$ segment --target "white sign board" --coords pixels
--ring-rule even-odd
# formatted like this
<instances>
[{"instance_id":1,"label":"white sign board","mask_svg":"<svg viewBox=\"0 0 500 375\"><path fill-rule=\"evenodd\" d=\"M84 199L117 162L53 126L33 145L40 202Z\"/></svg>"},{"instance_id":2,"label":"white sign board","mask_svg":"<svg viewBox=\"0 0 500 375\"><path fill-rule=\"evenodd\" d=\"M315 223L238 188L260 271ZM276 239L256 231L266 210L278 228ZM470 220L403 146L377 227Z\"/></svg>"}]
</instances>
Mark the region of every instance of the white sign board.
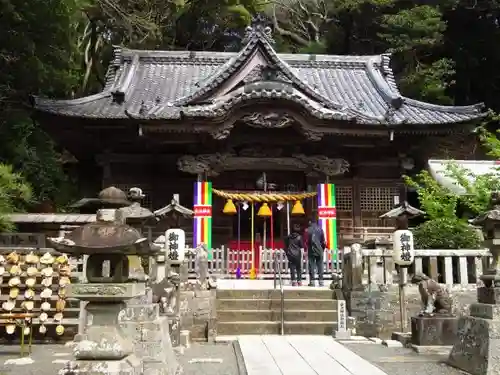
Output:
<instances>
[{"instance_id":1,"label":"white sign board","mask_svg":"<svg viewBox=\"0 0 500 375\"><path fill-rule=\"evenodd\" d=\"M393 259L395 264L402 266L409 266L413 263L414 259L414 240L413 233L408 230L396 230L393 234Z\"/></svg>"},{"instance_id":2,"label":"white sign board","mask_svg":"<svg viewBox=\"0 0 500 375\"><path fill-rule=\"evenodd\" d=\"M170 263L180 263L184 261L185 253L185 234L184 230L180 229L170 229L165 232L165 242L166 252L167 258Z\"/></svg>"},{"instance_id":3,"label":"white sign board","mask_svg":"<svg viewBox=\"0 0 500 375\"><path fill-rule=\"evenodd\" d=\"M346 301L344 300L337 300L337 311L338 317L337 322L338 320L338 326L337 330L340 331L346 331L347 329L347 314Z\"/></svg>"}]
</instances>

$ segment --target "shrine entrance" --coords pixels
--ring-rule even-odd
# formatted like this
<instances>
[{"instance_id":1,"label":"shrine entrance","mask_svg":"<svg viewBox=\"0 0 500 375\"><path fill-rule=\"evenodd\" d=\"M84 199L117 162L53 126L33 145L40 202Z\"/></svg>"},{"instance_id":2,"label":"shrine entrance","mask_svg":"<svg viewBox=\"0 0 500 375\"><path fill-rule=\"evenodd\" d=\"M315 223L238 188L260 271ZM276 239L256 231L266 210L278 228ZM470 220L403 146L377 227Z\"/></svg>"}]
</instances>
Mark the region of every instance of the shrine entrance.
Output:
<instances>
[{"instance_id":1,"label":"shrine entrance","mask_svg":"<svg viewBox=\"0 0 500 375\"><path fill-rule=\"evenodd\" d=\"M213 182L215 187L228 191L237 191L242 193L268 192L295 192L307 190L306 177L302 171L285 171L271 170L266 172L250 171L233 171L224 173ZM273 216L273 221L256 216L254 218L254 247L259 250L259 247L284 249L284 239L288 234L288 228L296 222L304 226L306 222L305 218L310 214L312 205L308 204L304 205L306 212L302 217L293 217L287 221L287 211L285 205L270 204L270 208ZM247 251L251 249L252 217L249 205L241 205L239 215L230 216L232 233L232 238L227 242L227 246L232 249L239 249ZM273 240L271 244L271 233L273 233ZM266 237L266 243L263 242Z\"/></svg>"}]
</instances>

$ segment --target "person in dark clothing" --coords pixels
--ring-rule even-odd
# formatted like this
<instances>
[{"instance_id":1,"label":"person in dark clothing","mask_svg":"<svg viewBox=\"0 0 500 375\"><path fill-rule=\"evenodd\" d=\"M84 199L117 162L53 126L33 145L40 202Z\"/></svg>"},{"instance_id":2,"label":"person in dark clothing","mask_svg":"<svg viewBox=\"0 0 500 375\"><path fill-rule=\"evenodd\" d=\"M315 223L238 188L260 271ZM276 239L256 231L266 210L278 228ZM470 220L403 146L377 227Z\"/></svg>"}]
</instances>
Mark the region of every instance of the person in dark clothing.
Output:
<instances>
[{"instance_id":1,"label":"person in dark clothing","mask_svg":"<svg viewBox=\"0 0 500 375\"><path fill-rule=\"evenodd\" d=\"M309 226L307 229L307 236L308 264L310 281L309 282L309 286L315 286L315 273L317 269L319 286L324 286L323 271L323 267L324 251L326 247L325 235L323 230L314 219L309 221Z\"/></svg>"},{"instance_id":2,"label":"person in dark clothing","mask_svg":"<svg viewBox=\"0 0 500 375\"><path fill-rule=\"evenodd\" d=\"M285 238L285 253L288 259L289 263L292 286L302 286L302 258L303 238L301 234L300 235L301 229L299 224L295 224L292 229L292 233Z\"/></svg>"}]
</instances>

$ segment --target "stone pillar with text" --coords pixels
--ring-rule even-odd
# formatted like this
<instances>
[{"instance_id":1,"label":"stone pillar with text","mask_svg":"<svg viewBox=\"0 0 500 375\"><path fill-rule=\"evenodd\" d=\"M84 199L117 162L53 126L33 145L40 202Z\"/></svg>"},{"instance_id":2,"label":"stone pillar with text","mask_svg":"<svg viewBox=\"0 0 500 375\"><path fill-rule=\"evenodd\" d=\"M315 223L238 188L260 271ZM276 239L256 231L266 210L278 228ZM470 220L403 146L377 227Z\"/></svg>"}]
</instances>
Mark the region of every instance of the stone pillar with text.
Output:
<instances>
[{"instance_id":1,"label":"stone pillar with text","mask_svg":"<svg viewBox=\"0 0 500 375\"><path fill-rule=\"evenodd\" d=\"M473 224L482 226L485 239L485 247L489 248L493 258L492 265L480 278L484 285L477 285L477 303L470 305L470 315L459 318L458 327L458 341L454 344L448 360L449 364L473 375L500 375L500 369L500 250L500 192L493 192L491 196L492 207L489 211L473 220Z\"/></svg>"}]
</instances>

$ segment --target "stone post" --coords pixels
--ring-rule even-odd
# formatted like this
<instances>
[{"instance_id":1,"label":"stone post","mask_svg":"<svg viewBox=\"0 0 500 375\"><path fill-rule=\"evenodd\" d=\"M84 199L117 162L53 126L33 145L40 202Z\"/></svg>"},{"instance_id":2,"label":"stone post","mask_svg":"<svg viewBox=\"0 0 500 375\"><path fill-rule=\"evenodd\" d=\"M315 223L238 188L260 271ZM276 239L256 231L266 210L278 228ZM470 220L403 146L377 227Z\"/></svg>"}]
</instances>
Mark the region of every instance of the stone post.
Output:
<instances>
[{"instance_id":1,"label":"stone post","mask_svg":"<svg viewBox=\"0 0 500 375\"><path fill-rule=\"evenodd\" d=\"M359 289L363 287L363 258L362 249L361 245L356 243L351 246L351 263L352 267L351 274L351 290L355 290Z\"/></svg>"},{"instance_id":2,"label":"stone post","mask_svg":"<svg viewBox=\"0 0 500 375\"><path fill-rule=\"evenodd\" d=\"M124 335L132 343L134 355L143 360L143 375L176 375L180 370L173 348L170 335L169 319L159 315L159 304L141 304L139 305L129 305L120 311L118 318L119 327L121 328Z\"/></svg>"},{"instance_id":3,"label":"stone post","mask_svg":"<svg viewBox=\"0 0 500 375\"><path fill-rule=\"evenodd\" d=\"M88 319L87 312L86 308L87 302L82 300L79 304L79 313L78 332L75 336L74 341L80 341L83 336L88 323ZM87 265L88 255L83 255L83 268L81 278L79 281L81 283L88 283L86 272Z\"/></svg>"},{"instance_id":4,"label":"stone post","mask_svg":"<svg viewBox=\"0 0 500 375\"><path fill-rule=\"evenodd\" d=\"M491 197L493 209L473 220L473 224L482 226L485 237L485 244L493 255L493 265L480 277L485 286L478 286L477 295L478 302L470 305L470 316L460 317L458 324L458 334L459 338L454 345L450 354L448 363L473 375L500 375L499 359L500 355L500 266L499 262L500 252L500 192L494 192Z\"/></svg>"}]
</instances>

